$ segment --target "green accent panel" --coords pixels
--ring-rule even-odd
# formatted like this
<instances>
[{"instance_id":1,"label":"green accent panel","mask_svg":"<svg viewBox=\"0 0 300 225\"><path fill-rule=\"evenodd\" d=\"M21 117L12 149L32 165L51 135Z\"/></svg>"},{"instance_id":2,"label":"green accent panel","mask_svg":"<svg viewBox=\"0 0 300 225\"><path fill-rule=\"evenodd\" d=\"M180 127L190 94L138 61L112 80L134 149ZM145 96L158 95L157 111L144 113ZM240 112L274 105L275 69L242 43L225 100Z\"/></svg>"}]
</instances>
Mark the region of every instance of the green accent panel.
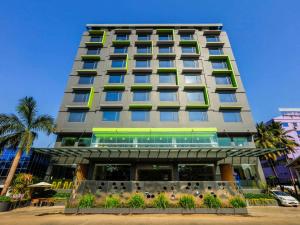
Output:
<instances>
[{"instance_id":1,"label":"green accent panel","mask_svg":"<svg viewBox=\"0 0 300 225\"><path fill-rule=\"evenodd\" d=\"M88 31L90 35L100 35L104 33L106 31L100 30L90 30Z\"/></svg>"},{"instance_id":2,"label":"green accent panel","mask_svg":"<svg viewBox=\"0 0 300 225\"><path fill-rule=\"evenodd\" d=\"M139 40L135 41L135 44L138 45L146 45L151 44L152 47L153 45L153 41L149 40Z\"/></svg>"},{"instance_id":3,"label":"green accent panel","mask_svg":"<svg viewBox=\"0 0 300 225\"><path fill-rule=\"evenodd\" d=\"M238 87L234 87L231 85L217 85L216 88L217 91L224 90L236 90L237 88Z\"/></svg>"},{"instance_id":4,"label":"green accent panel","mask_svg":"<svg viewBox=\"0 0 300 225\"><path fill-rule=\"evenodd\" d=\"M104 90L125 90L125 85L104 85Z\"/></svg>"},{"instance_id":5,"label":"green accent panel","mask_svg":"<svg viewBox=\"0 0 300 225\"><path fill-rule=\"evenodd\" d=\"M209 106L210 105L204 104L187 104L186 107L186 109L207 109Z\"/></svg>"},{"instance_id":6,"label":"green accent panel","mask_svg":"<svg viewBox=\"0 0 300 225\"><path fill-rule=\"evenodd\" d=\"M129 107L131 109L147 109L151 110L152 109L152 105L150 104L130 104Z\"/></svg>"},{"instance_id":7,"label":"green accent panel","mask_svg":"<svg viewBox=\"0 0 300 225\"><path fill-rule=\"evenodd\" d=\"M128 70L128 63L129 57L127 53L126 58L126 67L125 65L126 69L126 73Z\"/></svg>"},{"instance_id":8,"label":"green accent panel","mask_svg":"<svg viewBox=\"0 0 300 225\"><path fill-rule=\"evenodd\" d=\"M208 108L210 104L209 94L208 96L208 91L207 87L204 88L204 92L205 106L206 104Z\"/></svg>"},{"instance_id":9,"label":"green accent panel","mask_svg":"<svg viewBox=\"0 0 300 225\"><path fill-rule=\"evenodd\" d=\"M243 107L239 105L222 105L218 108L221 110L222 109L240 109Z\"/></svg>"},{"instance_id":10,"label":"green accent panel","mask_svg":"<svg viewBox=\"0 0 300 225\"><path fill-rule=\"evenodd\" d=\"M184 45L195 46L196 48L196 53L199 54L200 54L200 48L198 42L195 40L184 40L179 42L180 45Z\"/></svg>"},{"instance_id":11,"label":"green accent panel","mask_svg":"<svg viewBox=\"0 0 300 225\"><path fill-rule=\"evenodd\" d=\"M159 103L157 107L160 108L180 108L180 105L179 104L169 103L160 103L160 105Z\"/></svg>"},{"instance_id":12,"label":"green accent panel","mask_svg":"<svg viewBox=\"0 0 300 225\"><path fill-rule=\"evenodd\" d=\"M100 55L81 55L81 58L84 60L98 60L99 62L100 58Z\"/></svg>"},{"instance_id":13,"label":"green accent panel","mask_svg":"<svg viewBox=\"0 0 300 225\"><path fill-rule=\"evenodd\" d=\"M209 60L215 60L226 59L227 61L228 56L226 55L210 55L209 58Z\"/></svg>"},{"instance_id":14,"label":"green accent panel","mask_svg":"<svg viewBox=\"0 0 300 225\"><path fill-rule=\"evenodd\" d=\"M87 105L89 109L93 106L92 105L94 97L94 87L91 87L90 92L90 93Z\"/></svg>"},{"instance_id":15,"label":"green accent panel","mask_svg":"<svg viewBox=\"0 0 300 225\"><path fill-rule=\"evenodd\" d=\"M130 44L130 40L113 40L113 42L112 42L114 46L123 46L121 45L125 46L129 46Z\"/></svg>"},{"instance_id":16,"label":"green accent panel","mask_svg":"<svg viewBox=\"0 0 300 225\"><path fill-rule=\"evenodd\" d=\"M80 74L89 74L93 75L97 74L97 70L95 69L80 69L82 70L77 70L77 73Z\"/></svg>"},{"instance_id":17,"label":"green accent panel","mask_svg":"<svg viewBox=\"0 0 300 225\"><path fill-rule=\"evenodd\" d=\"M213 127L208 127L210 128L94 128L93 127L92 132L96 133L97 132L172 132L210 132L214 133L217 132L217 128Z\"/></svg>"},{"instance_id":18,"label":"green accent panel","mask_svg":"<svg viewBox=\"0 0 300 225\"><path fill-rule=\"evenodd\" d=\"M177 68L173 67L175 68L159 68L158 67L157 72L177 72Z\"/></svg>"},{"instance_id":19,"label":"green accent panel","mask_svg":"<svg viewBox=\"0 0 300 225\"><path fill-rule=\"evenodd\" d=\"M145 84L143 85L133 85L131 86L131 90L152 90L152 85L150 84Z\"/></svg>"}]
</instances>

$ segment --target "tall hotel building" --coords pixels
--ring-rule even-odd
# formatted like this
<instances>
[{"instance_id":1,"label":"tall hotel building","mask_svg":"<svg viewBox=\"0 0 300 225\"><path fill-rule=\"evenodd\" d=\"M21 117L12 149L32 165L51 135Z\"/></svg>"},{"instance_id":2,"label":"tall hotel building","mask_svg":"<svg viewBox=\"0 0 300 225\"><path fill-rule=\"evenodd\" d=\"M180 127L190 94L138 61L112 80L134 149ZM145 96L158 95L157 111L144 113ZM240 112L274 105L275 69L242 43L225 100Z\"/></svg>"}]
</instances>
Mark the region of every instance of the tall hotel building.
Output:
<instances>
[{"instance_id":1,"label":"tall hotel building","mask_svg":"<svg viewBox=\"0 0 300 225\"><path fill-rule=\"evenodd\" d=\"M264 178L258 157L262 151L254 147L253 135L256 131L241 78L226 32L222 30L222 24L89 24L82 37L64 95L57 121L57 140L54 148L48 149L52 156L52 177L58 177L64 174L72 174L71 170L80 171L81 179L115 181L233 181L237 178L242 185L252 184Z\"/></svg>"}]
</instances>

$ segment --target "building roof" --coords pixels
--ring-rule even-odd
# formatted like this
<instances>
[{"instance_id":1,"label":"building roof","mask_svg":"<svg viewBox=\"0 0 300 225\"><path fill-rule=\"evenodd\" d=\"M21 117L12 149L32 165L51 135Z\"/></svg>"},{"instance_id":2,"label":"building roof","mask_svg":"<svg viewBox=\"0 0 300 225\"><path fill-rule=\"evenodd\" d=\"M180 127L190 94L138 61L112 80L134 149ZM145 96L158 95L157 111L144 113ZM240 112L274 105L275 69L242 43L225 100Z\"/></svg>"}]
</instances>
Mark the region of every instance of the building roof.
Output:
<instances>
[{"instance_id":1,"label":"building roof","mask_svg":"<svg viewBox=\"0 0 300 225\"><path fill-rule=\"evenodd\" d=\"M174 27L187 27L185 28L197 27L201 28L206 27L217 27L222 30L223 24L219 23L213 23L211 24L88 24L85 26L90 27L112 27L125 28L140 27L138 28L145 27L151 28L154 27L169 27L167 28Z\"/></svg>"}]
</instances>

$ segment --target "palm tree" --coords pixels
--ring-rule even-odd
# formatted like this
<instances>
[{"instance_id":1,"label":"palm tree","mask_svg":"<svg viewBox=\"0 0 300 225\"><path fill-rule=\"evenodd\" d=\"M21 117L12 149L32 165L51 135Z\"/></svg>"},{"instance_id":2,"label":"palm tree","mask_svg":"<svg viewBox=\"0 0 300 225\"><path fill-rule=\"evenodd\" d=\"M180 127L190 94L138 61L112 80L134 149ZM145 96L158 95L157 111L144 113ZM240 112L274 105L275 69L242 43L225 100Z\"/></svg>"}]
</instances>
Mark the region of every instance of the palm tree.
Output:
<instances>
[{"instance_id":1,"label":"palm tree","mask_svg":"<svg viewBox=\"0 0 300 225\"><path fill-rule=\"evenodd\" d=\"M6 147L18 150L13 161L7 177L5 181L4 186L2 190L1 195L5 195L11 183L17 168L21 156L24 151L29 152L34 142L38 136L38 132L45 132L48 136L53 132L54 128L54 121L52 117L48 115L37 115L37 104L33 97L27 97L20 99L16 109L17 111L17 115L13 114L0 114L0 150Z\"/></svg>"}]
</instances>

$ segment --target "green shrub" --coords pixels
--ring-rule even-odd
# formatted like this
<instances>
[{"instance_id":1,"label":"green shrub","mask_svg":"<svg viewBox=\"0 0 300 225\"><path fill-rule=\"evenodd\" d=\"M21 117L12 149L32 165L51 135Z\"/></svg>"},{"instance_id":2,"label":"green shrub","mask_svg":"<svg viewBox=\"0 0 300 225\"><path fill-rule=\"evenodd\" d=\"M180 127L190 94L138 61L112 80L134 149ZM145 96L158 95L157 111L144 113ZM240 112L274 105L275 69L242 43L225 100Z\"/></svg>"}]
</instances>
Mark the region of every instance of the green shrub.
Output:
<instances>
[{"instance_id":1,"label":"green shrub","mask_svg":"<svg viewBox=\"0 0 300 225\"><path fill-rule=\"evenodd\" d=\"M166 194L160 194L153 200L153 204L155 208L158 208L165 209L169 207L170 203L166 196L164 195Z\"/></svg>"},{"instance_id":2,"label":"green shrub","mask_svg":"<svg viewBox=\"0 0 300 225\"><path fill-rule=\"evenodd\" d=\"M191 209L196 207L196 204L194 196L190 195L183 195L185 196L181 196L179 200L179 205L183 208L187 209Z\"/></svg>"},{"instance_id":3,"label":"green shrub","mask_svg":"<svg viewBox=\"0 0 300 225\"><path fill-rule=\"evenodd\" d=\"M214 195L208 194L206 196L205 194L203 201L204 201L204 205L209 208L216 208L216 209L221 207L221 200L217 197L212 196Z\"/></svg>"},{"instance_id":4,"label":"green shrub","mask_svg":"<svg viewBox=\"0 0 300 225\"><path fill-rule=\"evenodd\" d=\"M121 204L120 199L116 196L108 196L107 198L106 196L105 203L104 207L107 208L119 208Z\"/></svg>"},{"instance_id":5,"label":"green shrub","mask_svg":"<svg viewBox=\"0 0 300 225\"><path fill-rule=\"evenodd\" d=\"M139 194L135 194L131 196L127 203L130 208L144 208L145 206L145 201L143 196Z\"/></svg>"},{"instance_id":6,"label":"green shrub","mask_svg":"<svg viewBox=\"0 0 300 225\"><path fill-rule=\"evenodd\" d=\"M244 196L246 199L261 199L259 198L266 199L274 199L274 198L273 196L269 194L260 193L256 194L258 193L245 193Z\"/></svg>"},{"instance_id":7,"label":"green shrub","mask_svg":"<svg viewBox=\"0 0 300 225\"><path fill-rule=\"evenodd\" d=\"M11 200L11 198L7 196L0 196L0 202L10 202Z\"/></svg>"},{"instance_id":8,"label":"green shrub","mask_svg":"<svg viewBox=\"0 0 300 225\"><path fill-rule=\"evenodd\" d=\"M87 194L83 195L80 199L79 204L79 208L92 208L95 200L95 196L91 194Z\"/></svg>"},{"instance_id":9,"label":"green shrub","mask_svg":"<svg viewBox=\"0 0 300 225\"><path fill-rule=\"evenodd\" d=\"M257 199L247 199L249 205L252 206L264 206L273 205L277 205L277 201L274 199L268 199L261 198Z\"/></svg>"},{"instance_id":10,"label":"green shrub","mask_svg":"<svg viewBox=\"0 0 300 225\"><path fill-rule=\"evenodd\" d=\"M239 196L234 196L236 197L231 198L229 202L232 207L235 208L244 208L246 207L246 203L244 199Z\"/></svg>"}]
</instances>

